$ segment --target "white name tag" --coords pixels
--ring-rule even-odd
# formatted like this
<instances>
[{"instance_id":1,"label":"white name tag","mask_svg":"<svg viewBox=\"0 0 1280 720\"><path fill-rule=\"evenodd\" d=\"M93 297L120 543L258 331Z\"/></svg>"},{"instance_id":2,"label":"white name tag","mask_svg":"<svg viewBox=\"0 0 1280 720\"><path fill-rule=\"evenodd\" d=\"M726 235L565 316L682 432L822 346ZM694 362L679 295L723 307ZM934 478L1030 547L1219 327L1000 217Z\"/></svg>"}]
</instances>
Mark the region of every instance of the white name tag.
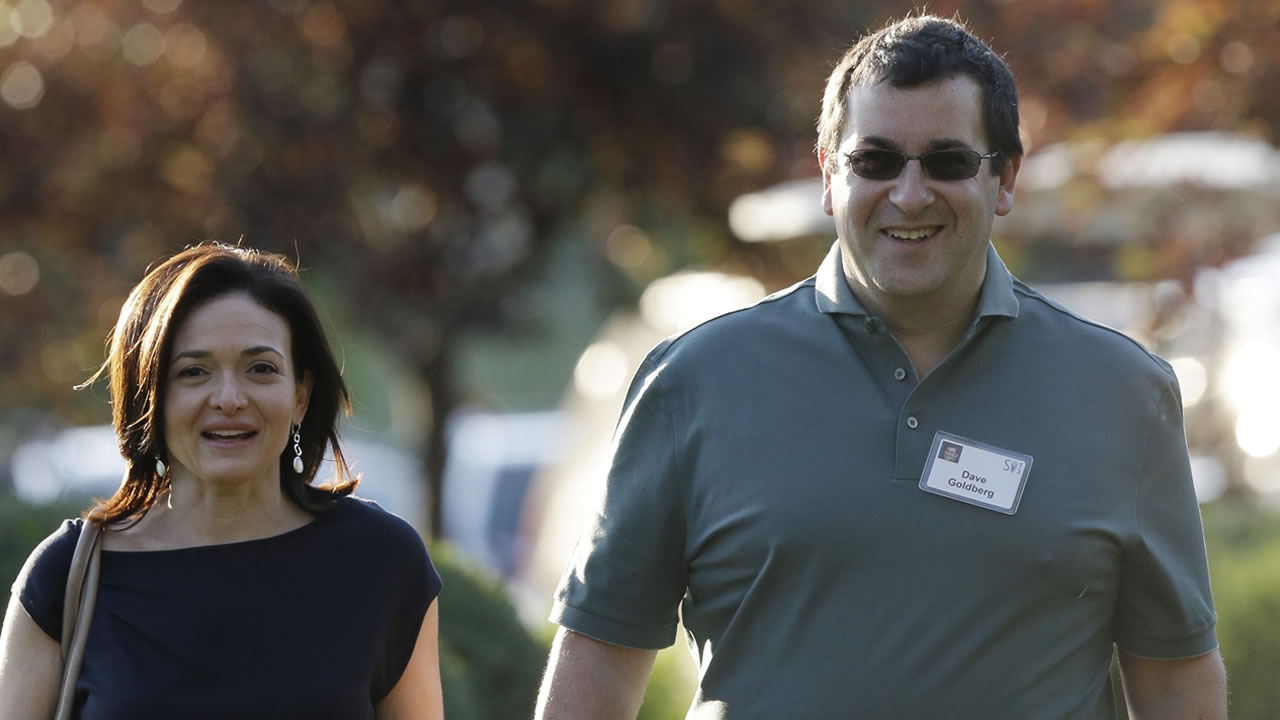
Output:
<instances>
[{"instance_id":1,"label":"white name tag","mask_svg":"<svg viewBox=\"0 0 1280 720\"><path fill-rule=\"evenodd\" d=\"M1002 449L942 432L937 431L919 485L922 490L1010 515L1016 513L1033 459L1031 456Z\"/></svg>"}]
</instances>

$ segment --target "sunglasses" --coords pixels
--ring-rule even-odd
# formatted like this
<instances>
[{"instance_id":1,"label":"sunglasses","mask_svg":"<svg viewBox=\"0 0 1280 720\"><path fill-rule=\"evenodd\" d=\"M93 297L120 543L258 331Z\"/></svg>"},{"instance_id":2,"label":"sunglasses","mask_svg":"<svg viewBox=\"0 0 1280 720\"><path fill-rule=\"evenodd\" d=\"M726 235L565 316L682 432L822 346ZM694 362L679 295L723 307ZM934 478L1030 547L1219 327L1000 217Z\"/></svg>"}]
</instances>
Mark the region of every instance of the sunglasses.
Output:
<instances>
[{"instance_id":1,"label":"sunglasses","mask_svg":"<svg viewBox=\"0 0 1280 720\"><path fill-rule=\"evenodd\" d=\"M972 178L978 173L982 160L1000 156L999 151L981 154L973 150L956 148L931 151L918 155L909 155L895 150L881 149L859 149L846 154L851 169L856 176L872 180L891 180L897 178L909 160L919 160L925 174L932 179L942 181L958 181Z\"/></svg>"}]
</instances>

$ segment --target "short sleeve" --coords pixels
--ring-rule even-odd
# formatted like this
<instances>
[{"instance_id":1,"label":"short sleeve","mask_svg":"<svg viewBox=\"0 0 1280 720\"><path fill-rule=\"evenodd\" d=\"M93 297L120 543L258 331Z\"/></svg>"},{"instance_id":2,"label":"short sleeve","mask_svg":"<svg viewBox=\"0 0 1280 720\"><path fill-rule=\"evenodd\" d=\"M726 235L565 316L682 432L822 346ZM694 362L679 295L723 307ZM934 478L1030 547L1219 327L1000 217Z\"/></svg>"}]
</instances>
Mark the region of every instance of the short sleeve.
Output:
<instances>
[{"instance_id":1,"label":"short sleeve","mask_svg":"<svg viewBox=\"0 0 1280 720\"><path fill-rule=\"evenodd\" d=\"M1217 647L1215 621L1201 519L1191 476L1177 381L1169 376L1162 389L1144 452L1134 509L1137 532L1125 548L1114 635L1120 648L1131 654L1156 659L1174 659L1201 655Z\"/></svg>"},{"instance_id":2,"label":"short sleeve","mask_svg":"<svg viewBox=\"0 0 1280 720\"><path fill-rule=\"evenodd\" d=\"M615 436L603 495L575 549L569 565L556 592L550 619L569 629L614 645L655 650L674 643L679 604L687 586L684 507L686 481L681 450L683 438L667 389L668 367L648 359L633 380Z\"/></svg>"},{"instance_id":3,"label":"short sleeve","mask_svg":"<svg viewBox=\"0 0 1280 720\"><path fill-rule=\"evenodd\" d=\"M381 511L386 526L380 533L383 547L375 548L369 557L381 557L387 563L384 572L389 581L389 591L383 594L386 614L386 640L385 649L373 681L373 696L377 701L389 693L403 674L412 656L421 627L427 611L442 589L442 582L418 533L405 521L389 513Z\"/></svg>"},{"instance_id":4,"label":"short sleeve","mask_svg":"<svg viewBox=\"0 0 1280 720\"><path fill-rule=\"evenodd\" d=\"M12 592L18 597L24 608L40 628L53 639L60 641L66 581L75 547L83 524L83 520L65 520L58 529L39 544L28 557L12 587Z\"/></svg>"}]
</instances>

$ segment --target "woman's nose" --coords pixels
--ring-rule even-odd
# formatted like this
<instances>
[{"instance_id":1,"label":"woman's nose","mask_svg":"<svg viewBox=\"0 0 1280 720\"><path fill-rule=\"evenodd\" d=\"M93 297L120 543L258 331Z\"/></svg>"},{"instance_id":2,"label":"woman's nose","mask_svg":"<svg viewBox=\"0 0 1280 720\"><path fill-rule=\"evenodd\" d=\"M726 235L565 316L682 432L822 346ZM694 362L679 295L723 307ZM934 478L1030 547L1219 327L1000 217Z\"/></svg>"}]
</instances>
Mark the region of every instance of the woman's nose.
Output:
<instances>
[{"instance_id":1,"label":"woman's nose","mask_svg":"<svg viewBox=\"0 0 1280 720\"><path fill-rule=\"evenodd\" d=\"M212 407L224 411L239 409L245 405L245 395L233 375L225 373L218 382L212 393L210 400Z\"/></svg>"}]
</instances>

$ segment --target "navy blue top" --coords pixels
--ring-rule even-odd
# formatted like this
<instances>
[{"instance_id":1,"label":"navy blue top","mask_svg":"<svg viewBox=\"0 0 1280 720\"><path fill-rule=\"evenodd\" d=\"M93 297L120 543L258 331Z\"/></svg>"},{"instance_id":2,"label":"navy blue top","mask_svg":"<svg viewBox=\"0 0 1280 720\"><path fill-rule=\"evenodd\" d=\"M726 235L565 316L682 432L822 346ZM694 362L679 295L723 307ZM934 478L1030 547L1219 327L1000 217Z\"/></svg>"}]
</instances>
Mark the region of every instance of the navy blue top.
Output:
<instances>
[{"instance_id":1,"label":"navy blue top","mask_svg":"<svg viewBox=\"0 0 1280 720\"><path fill-rule=\"evenodd\" d=\"M374 705L393 688L410 660L422 619L442 586L419 535L409 524L368 501L348 497L304 527L268 539L163 551L103 551L97 603L76 695L77 717L88 720L152 717L214 718L374 718ZM27 612L50 637L60 639L64 589L72 555L83 521L69 519L31 554L13 587Z\"/></svg>"}]
</instances>

